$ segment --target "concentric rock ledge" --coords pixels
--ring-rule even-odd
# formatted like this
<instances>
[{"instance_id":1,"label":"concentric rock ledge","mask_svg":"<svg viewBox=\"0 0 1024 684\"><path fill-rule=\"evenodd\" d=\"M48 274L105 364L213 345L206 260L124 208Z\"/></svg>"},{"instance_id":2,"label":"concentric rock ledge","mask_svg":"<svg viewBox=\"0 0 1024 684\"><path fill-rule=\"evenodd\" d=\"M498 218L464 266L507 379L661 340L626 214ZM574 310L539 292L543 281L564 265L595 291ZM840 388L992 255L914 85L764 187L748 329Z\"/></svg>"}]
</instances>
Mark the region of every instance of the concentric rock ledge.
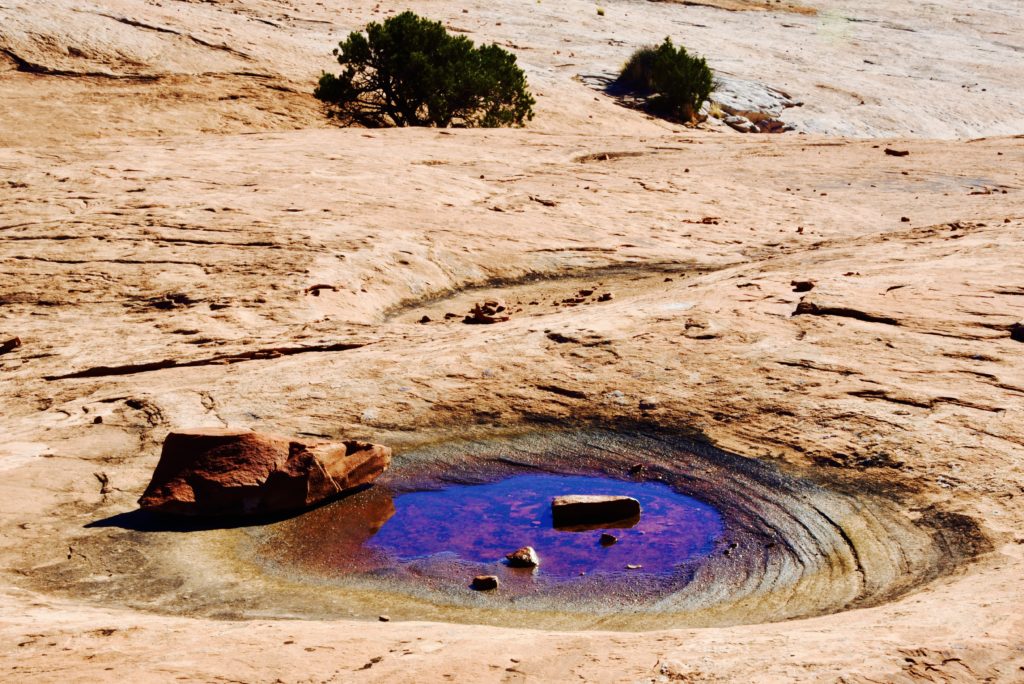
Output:
<instances>
[{"instance_id":1,"label":"concentric rock ledge","mask_svg":"<svg viewBox=\"0 0 1024 684\"><path fill-rule=\"evenodd\" d=\"M451 442L403 454L384 485L394 494L457 483L484 483L522 472L595 473L625 479L642 463L643 479L660 481L716 507L726 519L726 531L710 558L691 566L683 565L675 577L631 584L619 598L614 585L595 578L577 584L552 585L530 596L482 601L480 597L430 584L420 577L398 573L347 573L320 553L332 528L332 506L254 533L253 560L268 572L300 585L328 586L352 596L385 595L392 614L417 618L561 628L648 629L667 626L736 624L783 620L881 603L903 594L969 560L984 538L970 519L948 514L913 515L895 499L837 482L828 485L781 471L770 464L733 455L667 433L591 431L537 433L483 442Z\"/></svg>"},{"instance_id":2,"label":"concentric rock ledge","mask_svg":"<svg viewBox=\"0 0 1024 684\"><path fill-rule=\"evenodd\" d=\"M364 493L361 505L379 507L385 521L394 495L453 484L482 484L525 472L602 475L660 481L717 508L726 527L711 555L694 564L682 564L671 578L630 573L628 579L588 576L584 581L539 585L536 593L513 596L440 584L412 571L366 571L338 566L327 550L346 521L339 513L346 500L320 506L301 515L260 521L260 525L228 527L186 522L170 525L136 513L92 523L90 533L74 541L75 561L37 569L34 587L93 601L165 613L222 618L297 617L314 619L375 618L384 610L394 620L426 620L567 630L595 629L636 630L757 623L812 616L884 603L962 566L988 548L985 536L970 517L919 507L912 493L891 491L862 478L847 481L836 478L832 469L790 474L769 463L730 454L670 433L635 430L545 431L483 441L451 441L398 453L392 468Z\"/></svg>"}]
</instances>

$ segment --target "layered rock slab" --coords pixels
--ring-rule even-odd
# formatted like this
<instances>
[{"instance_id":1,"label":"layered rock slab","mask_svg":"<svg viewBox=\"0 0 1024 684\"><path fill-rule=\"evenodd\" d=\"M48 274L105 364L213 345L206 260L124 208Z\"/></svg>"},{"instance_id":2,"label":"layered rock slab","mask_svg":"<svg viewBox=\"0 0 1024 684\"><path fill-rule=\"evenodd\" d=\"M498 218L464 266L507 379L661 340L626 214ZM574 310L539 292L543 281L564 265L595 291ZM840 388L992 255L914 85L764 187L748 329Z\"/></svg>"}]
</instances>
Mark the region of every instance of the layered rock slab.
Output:
<instances>
[{"instance_id":1,"label":"layered rock slab","mask_svg":"<svg viewBox=\"0 0 1024 684\"><path fill-rule=\"evenodd\" d=\"M210 428L169 433L165 441L161 456L150 483L139 501L140 508L161 513L188 516L244 516L305 509L350 490L370 483L390 466L391 448L358 441L330 442L300 442L281 436L245 430Z\"/></svg>"},{"instance_id":2,"label":"layered rock slab","mask_svg":"<svg viewBox=\"0 0 1024 684\"><path fill-rule=\"evenodd\" d=\"M638 518L641 513L640 503L635 498L624 496L602 495L566 495L553 498L551 506L554 526L559 527L597 525L614 523Z\"/></svg>"}]
</instances>

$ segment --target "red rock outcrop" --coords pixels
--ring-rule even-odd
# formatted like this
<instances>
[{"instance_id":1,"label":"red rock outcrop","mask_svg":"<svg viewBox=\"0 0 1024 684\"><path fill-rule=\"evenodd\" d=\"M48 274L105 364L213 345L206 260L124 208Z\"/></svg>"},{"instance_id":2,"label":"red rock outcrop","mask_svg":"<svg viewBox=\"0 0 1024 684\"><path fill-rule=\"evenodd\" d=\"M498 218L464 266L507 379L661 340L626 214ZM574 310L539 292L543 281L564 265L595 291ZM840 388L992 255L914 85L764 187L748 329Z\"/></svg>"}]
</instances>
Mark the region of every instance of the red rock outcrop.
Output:
<instances>
[{"instance_id":1,"label":"red rock outcrop","mask_svg":"<svg viewBox=\"0 0 1024 684\"><path fill-rule=\"evenodd\" d=\"M140 508L170 514L196 516L230 516L259 514L308 508L345 491L372 482L390 465L391 451L388 447L355 441L337 442L299 442L280 436L235 429L197 429L169 434L151 481L139 501Z\"/></svg>"}]
</instances>

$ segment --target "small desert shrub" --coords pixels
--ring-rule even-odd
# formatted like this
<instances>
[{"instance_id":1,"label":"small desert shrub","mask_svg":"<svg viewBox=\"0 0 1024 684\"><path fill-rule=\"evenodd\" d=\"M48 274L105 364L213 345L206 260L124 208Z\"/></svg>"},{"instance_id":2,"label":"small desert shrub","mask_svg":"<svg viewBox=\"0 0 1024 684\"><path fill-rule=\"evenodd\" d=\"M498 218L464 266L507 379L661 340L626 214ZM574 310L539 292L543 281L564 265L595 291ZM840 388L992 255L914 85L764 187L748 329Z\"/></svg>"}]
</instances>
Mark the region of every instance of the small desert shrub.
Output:
<instances>
[{"instance_id":1,"label":"small desert shrub","mask_svg":"<svg viewBox=\"0 0 1024 684\"><path fill-rule=\"evenodd\" d=\"M339 75L323 73L314 96L324 102L329 116L346 122L371 126L431 126L446 127L454 125L487 127L519 125L532 118L534 99L528 90L524 73L516 64L516 57L496 45L475 46L467 37L450 35L440 23L422 18L411 12L405 12L380 22L369 23L365 33L353 32L333 51L343 69Z\"/></svg>"},{"instance_id":2,"label":"small desert shrub","mask_svg":"<svg viewBox=\"0 0 1024 684\"><path fill-rule=\"evenodd\" d=\"M714 89L714 75L703 57L691 56L683 47L675 47L669 37L661 45L639 48L627 61L616 81L617 85L648 96L647 104L652 111L660 115L689 122L695 120L697 113Z\"/></svg>"}]
</instances>

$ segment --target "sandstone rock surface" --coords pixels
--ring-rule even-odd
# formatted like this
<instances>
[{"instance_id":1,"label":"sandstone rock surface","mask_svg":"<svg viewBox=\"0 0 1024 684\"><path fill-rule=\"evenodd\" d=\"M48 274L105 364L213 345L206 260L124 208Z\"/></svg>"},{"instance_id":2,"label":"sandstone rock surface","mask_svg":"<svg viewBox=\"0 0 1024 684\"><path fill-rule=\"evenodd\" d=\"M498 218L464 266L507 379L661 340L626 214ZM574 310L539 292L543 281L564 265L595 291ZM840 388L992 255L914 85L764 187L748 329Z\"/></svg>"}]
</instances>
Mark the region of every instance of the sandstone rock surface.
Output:
<instances>
[{"instance_id":1,"label":"sandstone rock surface","mask_svg":"<svg viewBox=\"0 0 1024 684\"><path fill-rule=\"evenodd\" d=\"M412 3L411 8L483 42L515 51L537 97L537 116L524 130L365 130L332 128L311 93L337 39L385 15L375 2L171 2L133 0L2 0L0 11L0 339L24 342L0 359L0 679L6 681L245 680L462 681L512 675L528 681L647 681L659 678L658 661L684 663L667 674L696 681L1015 682L1022 671L1020 597L1024 595L1024 332L1021 312L1024 163L1024 94L1021 3L941 0L928 4L815 0L816 16L774 11L732 12L680 3L618 3L601 18L583 0ZM373 601L355 621L345 600L319 585L302 611L283 601L295 585L193 553L198 542L228 557L243 533L139 535L115 525L149 481L166 433L187 426L256 425L271 432L372 433L398 446L572 422L598 425L626 419L687 430L753 460L827 473L913 497L916 512L952 512L982 523L996 550L968 567L888 603L803 620L679 630L610 633L600 619L580 615L557 631L416 620L403 606ZM636 47L669 35L729 74L779 87L804 103L781 116L801 132L770 136L684 129L628 109L577 80L577 74L614 72ZM487 298L525 309L499 325L462 325L463 314ZM602 305L554 306L584 287L616 295ZM797 316L793 279L816 280L812 310ZM637 400L657 395L660 409L643 417ZM515 673L482 668L516 658ZM316 282L339 288L303 295Z\"/></svg>"},{"instance_id":2,"label":"sandstone rock surface","mask_svg":"<svg viewBox=\"0 0 1024 684\"><path fill-rule=\"evenodd\" d=\"M390 465L391 451L388 447L360 442L299 442L282 437L243 430L210 428L169 433L152 480L138 503L143 509L170 514L192 516L239 516L298 510L315 505L353 488L372 482Z\"/></svg>"}]
</instances>

